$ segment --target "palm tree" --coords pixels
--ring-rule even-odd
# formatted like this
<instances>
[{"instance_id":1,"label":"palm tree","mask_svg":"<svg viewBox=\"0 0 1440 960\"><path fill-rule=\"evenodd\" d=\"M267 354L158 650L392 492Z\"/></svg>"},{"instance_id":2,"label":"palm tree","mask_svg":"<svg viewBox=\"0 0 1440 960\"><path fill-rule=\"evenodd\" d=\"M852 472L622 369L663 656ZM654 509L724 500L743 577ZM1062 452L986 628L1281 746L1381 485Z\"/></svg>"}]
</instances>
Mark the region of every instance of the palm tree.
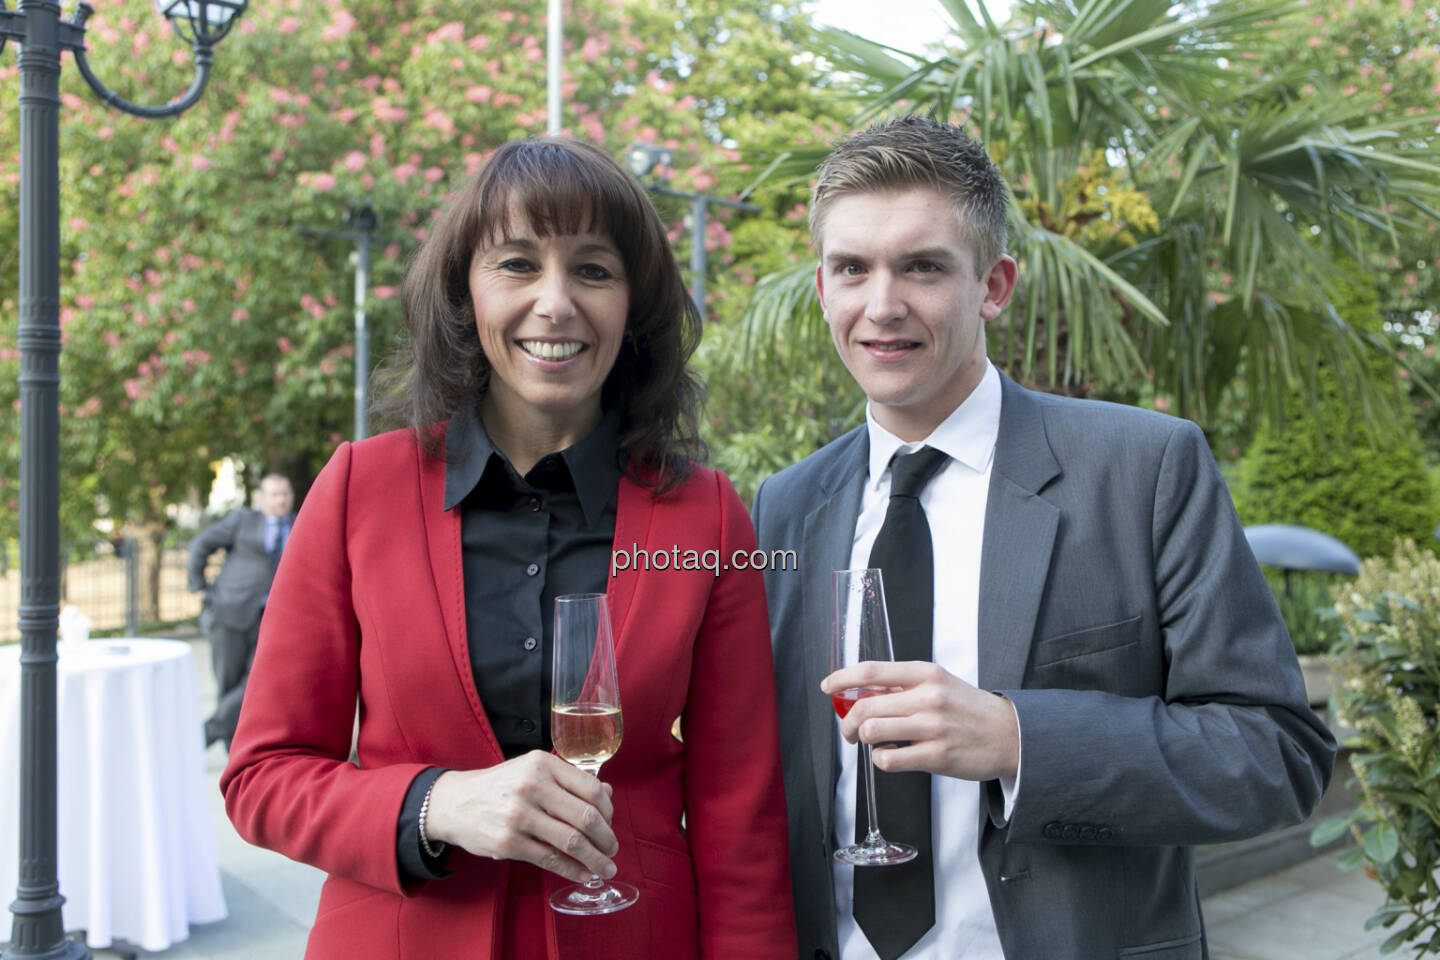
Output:
<instances>
[{"instance_id":1,"label":"palm tree","mask_svg":"<svg viewBox=\"0 0 1440 960\"><path fill-rule=\"evenodd\" d=\"M1383 340L1368 319L1344 316L1341 282L1377 243L1399 248L1428 219L1440 218L1440 158L1435 117L1394 116L1364 94L1345 98L1326 88L1300 95L1316 78L1263 71L1258 62L1284 62L1281 50L1303 38L1302 4L1288 0L1220 0L1173 7L1170 0L1020 0L1004 26L962 0L940 0L954 23L954 33L928 56L901 52L831 28L816 32L817 53L851 78L867 105L853 125L907 111L964 122L987 146L1011 188L1011 251L1022 264L1016 299L990 332L990 356L1020 380L1056 392L1126 396L1145 381L1177 411L1206 424L1227 389L1242 382L1251 400L1272 404L1322 363L1334 370L1370 423L1389 421L1395 405L1371 373ZM813 264L764 277L744 318L757 350L828 350L811 282ZM765 177L809 179L826 148L818 145L774 158Z\"/></svg>"}]
</instances>

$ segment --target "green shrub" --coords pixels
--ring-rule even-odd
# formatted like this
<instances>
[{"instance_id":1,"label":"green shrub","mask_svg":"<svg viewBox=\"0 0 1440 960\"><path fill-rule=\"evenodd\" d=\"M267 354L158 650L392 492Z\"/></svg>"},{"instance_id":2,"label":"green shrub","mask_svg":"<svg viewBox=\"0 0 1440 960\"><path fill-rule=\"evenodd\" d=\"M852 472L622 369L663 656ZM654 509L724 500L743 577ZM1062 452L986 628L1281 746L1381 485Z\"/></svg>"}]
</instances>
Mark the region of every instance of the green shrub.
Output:
<instances>
[{"instance_id":1,"label":"green shrub","mask_svg":"<svg viewBox=\"0 0 1440 960\"><path fill-rule=\"evenodd\" d=\"M1366 926L1399 927L1380 949L1385 954L1407 944L1414 954L1440 953L1440 773L1440 736L1437 732L1437 706L1440 702L1440 558L1405 540L1395 548L1393 563L1377 558L1366 560L1355 583L1336 588L1336 607L1343 630L1332 661L1343 681L1337 697L1337 719L1355 732L1344 741L1354 751L1350 762L1362 795L1358 807L1347 816L1325 822L1312 832L1311 842L1320 846L1350 831L1359 844L1339 856L1342 869L1365 864L1365 871L1384 888L1386 902Z\"/></svg>"},{"instance_id":2,"label":"green shrub","mask_svg":"<svg viewBox=\"0 0 1440 960\"><path fill-rule=\"evenodd\" d=\"M1293 572L1287 577L1266 569L1266 577L1298 654L1323 654L1331 651L1340 635L1340 625L1335 612L1331 591L1339 580L1339 576L1314 572Z\"/></svg>"},{"instance_id":3,"label":"green shrub","mask_svg":"<svg viewBox=\"0 0 1440 960\"><path fill-rule=\"evenodd\" d=\"M1397 536L1428 544L1440 515L1435 492L1426 471L1422 448L1413 429L1405 429L1390 437L1374 437L1358 426L1343 396L1331 377L1321 374L1318 383L1318 403L1310 404L1294 399L1278 418L1265 418L1240 468L1234 501L1244 524L1287 523L1312 527L1338 538L1363 557L1389 554Z\"/></svg>"}]
</instances>

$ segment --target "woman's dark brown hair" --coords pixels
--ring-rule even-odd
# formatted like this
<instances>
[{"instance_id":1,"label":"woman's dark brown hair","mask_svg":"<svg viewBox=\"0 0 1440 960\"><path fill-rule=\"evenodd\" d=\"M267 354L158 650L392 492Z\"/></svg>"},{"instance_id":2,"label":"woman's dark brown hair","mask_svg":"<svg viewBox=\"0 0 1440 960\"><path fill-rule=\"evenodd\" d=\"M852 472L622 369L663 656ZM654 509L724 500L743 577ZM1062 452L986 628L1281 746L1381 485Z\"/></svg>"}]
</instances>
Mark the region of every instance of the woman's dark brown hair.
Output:
<instances>
[{"instance_id":1,"label":"woman's dark brown hair","mask_svg":"<svg viewBox=\"0 0 1440 960\"><path fill-rule=\"evenodd\" d=\"M602 391L602 406L619 412L621 446L630 478L661 491L674 487L707 452L697 430L703 389L686 364L700 340L701 320L683 284L663 226L643 188L608 155L588 143L556 137L506 142L452 197L407 269L401 292L409 339L379 379L382 399L375 404L380 417L411 427L428 454L443 456L444 436L434 425L453 416L462 404L485 395L491 368L480 346L468 280L472 256L481 244L506 235L510 217L519 216L541 237L592 232L608 234L622 255L631 302L624 341Z\"/></svg>"}]
</instances>

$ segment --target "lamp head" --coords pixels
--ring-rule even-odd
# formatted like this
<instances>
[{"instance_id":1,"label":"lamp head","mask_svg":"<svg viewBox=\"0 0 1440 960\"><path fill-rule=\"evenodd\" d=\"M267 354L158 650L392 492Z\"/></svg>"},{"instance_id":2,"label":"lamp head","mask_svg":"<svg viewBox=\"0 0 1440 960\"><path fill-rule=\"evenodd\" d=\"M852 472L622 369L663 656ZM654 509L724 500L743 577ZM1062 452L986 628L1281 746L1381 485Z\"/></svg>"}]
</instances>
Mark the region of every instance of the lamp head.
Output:
<instances>
[{"instance_id":1,"label":"lamp head","mask_svg":"<svg viewBox=\"0 0 1440 960\"><path fill-rule=\"evenodd\" d=\"M379 219L368 201L357 205L352 203L347 213L347 224L351 229L361 233L373 233L377 228Z\"/></svg>"},{"instance_id":2,"label":"lamp head","mask_svg":"<svg viewBox=\"0 0 1440 960\"><path fill-rule=\"evenodd\" d=\"M246 10L248 0L156 0L157 10L168 19L178 35L193 46L212 47L225 37Z\"/></svg>"},{"instance_id":3,"label":"lamp head","mask_svg":"<svg viewBox=\"0 0 1440 960\"><path fill-rule=\"evenodd\" d=\"M625 161L628 169L637 179L645 176L657 166L669 167L673 162L673 151L668 148L660 148L644 142L637 141L628 150Z\"/></svg>"}]
</instances>

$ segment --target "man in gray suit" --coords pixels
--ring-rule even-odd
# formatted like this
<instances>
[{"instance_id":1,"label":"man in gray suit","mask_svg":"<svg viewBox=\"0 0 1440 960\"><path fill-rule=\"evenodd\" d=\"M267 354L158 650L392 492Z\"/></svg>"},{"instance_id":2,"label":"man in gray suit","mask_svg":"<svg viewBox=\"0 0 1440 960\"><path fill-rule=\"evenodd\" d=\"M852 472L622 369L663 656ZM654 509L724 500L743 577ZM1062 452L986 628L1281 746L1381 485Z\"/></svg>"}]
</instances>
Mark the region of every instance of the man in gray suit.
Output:
<instances>
[{"instance_id":1,"label":"man in gray suit","mask_svg":"<svg viewBox=\"0 0 1440 960\"><path fill-rule=\"evenodd\" d=\"M191 540L187 568L188 588L202 597L201 627L209 637L218 698L215 712L205 721L206 746L223 739L227 747L234 734L249 668L254 656L261 615L292 521L293 490L287 477L269 473L259 484L259 509L235 509ZM214 583L207 585L204 572L210 556L219 549L227 553Z\"/></svg>"},{"instance_id":2,"label":"man in gray suit","mask_svg":"<svg viewBox=\"0 0 1440 960\"><path fill-rule=\"evenodd\" d=\"M761 548L796 550L801 570L767 572L801 957L1002 960L1190 959L1207 957L1191 847L1243 838L1304 820L1324 792L1334 760L1334 739L1308 708L1293 648L1247 543L1202 433L1190 422L1139 409L1032 393L1004 377L987 360L984 326L1008 305L1017 267L1005 253L1006 190L984 150L948 124L909 116L852 136L821 166L809 216L820 263L815 277L836 350L869 399L865 424L762 484L753 513ZM884 569L898 662L861 664L830 675L831 571L872 565ZM832 850L865 837L866 805L856 799L857 752L840 740L873 744L881 831L921 850L904 866L849 867L832 862ZM841 722L825 693L865 692Z\"/></svg>"}]
</instances>

